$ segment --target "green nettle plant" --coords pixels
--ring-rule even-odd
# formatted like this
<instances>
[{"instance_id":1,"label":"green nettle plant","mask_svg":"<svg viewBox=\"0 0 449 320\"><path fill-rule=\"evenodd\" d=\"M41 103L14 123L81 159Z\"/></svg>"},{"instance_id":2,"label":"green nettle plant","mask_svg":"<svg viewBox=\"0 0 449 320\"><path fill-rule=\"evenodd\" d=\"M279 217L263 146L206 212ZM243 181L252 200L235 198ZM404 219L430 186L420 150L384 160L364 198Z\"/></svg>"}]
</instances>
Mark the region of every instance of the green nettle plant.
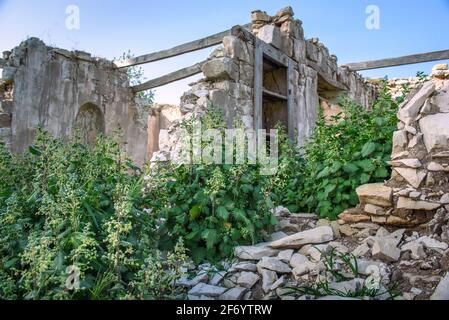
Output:
<instances>
[{"instance_id":1,"label":"green nettle plant","mask_svg":"<svg viewBox=\"0 0 449 320\"><path fill-rule=\"evenodd\" d=\"M145 208L142 195L143 180L138 169L125 157L116 139L99 138L95 146L87 147L80 144L77 138L68 141L56 140L39 131L34 145L22 156L11 155L0 143L0 174L2 181L0 187L0 299L116 299L125 298L148 299L172 296L175 292L171 282L180 275L179 267L174 265L171 257L167 262L158 258L161 254L156 250L157 244L156 220ZM176 248L181 264L186 261L181 242ZM153 270L151 277L159 281L148 279L147 270Z\"/></svg>"},{"instance_id":2,"label":"green nettle plant","mask_svg":"<svg viewBox=\"0 0 449 320\"><path fill-rule=\"evenodd\" d=\"M277 222L272 212L273 204L270 197L271 189L269 177L260 175L260 166L245 164L239 164L205 165L201 164L164 165L155 167L148 173L147 200L152 211L164 222L161 227L161 248L171 248L177 238L182 238L191 255L195 262L200 262L204 260L214 261L231 256L235 246L241 244L254 244L262 239L263 231L269 231ZM224 123L221 112L211 111L201 119L202 129L225 129ZM190 124L186 124L186 129L191 130Z\"/></svg>"},{"instance_id":3,"label":"green nettle plant","mask_svg":"<svg viewBox=\"0 0 449 320\"><path fill-rule=\"evenodd\" d=\"M279 204L283 204L294 210L301 210L307 212L316 212L322 217L334 219L347 208L357 205L358 199L355 190L358 186L368 183L380 182L390 177L390 170L387 163L390 159L392 147L392 135L396 127L397 120L396 115L397 109L403 98L394 100L387 91L385 82L379 96L379 97L370 110L362 108L346 97L341 100L342 113L334 116L330 123L326 123L323 115L321 114L314 133L304 148L304 161L293 164L297 176L289 181L287 190L281 190ZM293 162L298 160L285 160Z\"/></svg>"}]
</instances>

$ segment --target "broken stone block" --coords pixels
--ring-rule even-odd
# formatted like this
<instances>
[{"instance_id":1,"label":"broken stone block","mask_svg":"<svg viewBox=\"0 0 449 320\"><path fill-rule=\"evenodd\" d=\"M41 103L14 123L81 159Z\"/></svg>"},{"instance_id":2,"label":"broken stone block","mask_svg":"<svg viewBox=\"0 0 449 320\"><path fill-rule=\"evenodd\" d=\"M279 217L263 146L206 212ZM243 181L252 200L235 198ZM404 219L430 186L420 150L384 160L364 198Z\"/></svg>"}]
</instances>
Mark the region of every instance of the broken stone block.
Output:
<instances>
[{"instance_id":1,"label":"broken stone block","mask_svg":"<svg viewBox=\"0 0 449 320\"><path fill-rule=\"evenodd\" d=\"M398 130L400 131L395 131L393 134L393 155L396 155L404 151L408 144L407 132L404 130Z\"/></svg>"},{"instance_id":2,"label":"broken stone block","mask_svg":"<svg viewBox=\"0 0 449 320\"><path fill-rule=\"evenodd\" d=\"M415 188L419 188L421 184L427 175L426 171L409 168L394 168L394 172L395 171L402 177L412 186Z\"/></svg>"},{"instance_id":3,"label":"broken stone block","mask_svg":"<svg viewBox=\"0 0 449 320\"><path fill-rule=\"evenodd\" d=\"M283 262L277 258L273 257L263 257L259 262L256 267L274 271L277 273L291 273L291 268L284 262Z\"/></svg>"},{"instance_id":4,"label":"broken stone block","mask_svg":"<svg viewBox=\"0 0 449 320\"><path fill-rule=\"evenodd\" d=\"M358 196L361 203L367 204L371 204L380 206L385 207L390 207L392 203L392 196L393 192L392 188L386 186L382 183L376 183L374 184L368 184L360 186L356 190Z\"/></svg>"},{"instance_id":5,"label":"broken stone block","mask_svg":"<svg viewBox=\"0 0 449 320\"><path fill-rule=\"evenodd\" d=\"M366 204L364 208L364 211L367 213L374 215L378 215L382 216L387 214L386 213L385 208L371 204Z\"/></svg>"},{"instance_id":6,"label":"broken stone block","mask_svg":"<svg viewBox=\"0 0 449 320\"><path fill-rule=\"evenodd\" d=\"M220 58L207 61L202 67L202 71L207 80L238 80L239 70L238 66L233 59L225 57L226 58Z\"/></svg>"},{"instance_id":7,"label":"broken stone block","mask_svg":"<svg viewBox=\"0 0 449 320\"><path fill-rule=\"evenodd\" d=\"M257 35L257 37L266 43L271 45L278 49L281 49L282 43L282 38L280 28L273 25L266 25L261 28L260 29Z\"/></svg>"},{"instance_id":8,"label":"broken stone block","mask_svg":"<svg viewBox=\"0 0 449 320\"><path fill-rule=\"evenodd\" d=\"M395 240L396 239L386 238L375 239L372 249L372 254L373 258L388 262L398 261L400 257L401 251L396 247L397 243Z\"/></svg>"},{"instance_id":9,"label":"broken stone block","mask_svg":"<svg viewBox=\"0 0 449 320\"><path fill-rule=\"evenodd\" d=\"M409 118L416 118L421 108L426 100L431 94L435 92L435 85L432 81L428 81L430 82L425 83L421 89L399 110L398 114L398 118L405 122Z\"/></svg>"},{"instance_id":10,"label":"broken stone block","mask_svg":"<svg viewBox=\"0 0 449 320\"><path fill-rule=\"evenodd\" d=\"M371 220L370 216L366 215L360 213L361 211L357 209L347 209L341 214L337 217L347 223L353 224L351 223L367 222Z\"/></svg>"},{"instance_id":11,"label":"broken stone block","mask_svg":"<svg viewBox=\"0 0 449 320\"><path fill-rule=\"evenodd\" d=\"M237 284L245 288L250 289L257 283L260 279L259 275L256 274L251 272L242 272L238 278L237 280Z\"/></svg>"},{"instance_id":12,"label":"broken stone block","mask_svg":"<svg viewBox=\"0 0 449 320\"><path fill-rule=\"evenodd\" d=\"M449 113L437 113L439 114L430 115L425 117L420 120L420 127L423 134L424 142L428 152L432 152L449 148Z\"/></svg>"},{"instance_id":13,"label":"broken stone block","mask_svg":"<svg viewBox=\"0 0 449 320\"><path fill-rule=\"evenodd\" d=\"M262 276L262 288L265 293L268 293L271 289L272 286L278 279L277 273L273 271L265 269L261 269L260 272L260 273Z\"/></svg>"},{"instance_id":14,"label":"broken stone block","mask_svg":"<svg viewBox=\"0 0 449 320\"><path fill-rule=\"evenodd\" d=\"M263 245L251 246L242 246L236 247L234 251L234 255L238 258L244 260L259 260L263 258L263 257L267 257L274 256L278 254L278 251L268 247L268 244L261 244Z\"/></svg>"},{"instance_id":15,"label":"broken stone block","mask_svg":"<svg viewBox=\"0 0 449 320\"><path fill-rule=\"evenodd\" d=\"M252 22L259 22L270 23L272 19L265 11L256 10L251 13L251 18Z\"/></svg>"},{"instance_id":16,"label":"broken stone block","mask_svg":"<svg viewBox=\"0 0 449 320\"><path fill-rule=\"evenodd\" d=\"M442 205L438 203L433 203L425 201L416 201L406 197L399 197L397 204L397 208L400 209L417 210L432 211L437 209Z\"/></svg>"},{"instance_id":17,"label":"broken stone block","mask_svg":"<svg viewBox=\"0 0 449 320\"><path fill-rule=\"evenodd\" d=\"M289 263L291 259L294 252L292 249L288 249L290 250L284 250L280 252L279 253L277 258L286 263Z\"/></svg>"},{"instance_id":18,"label":"broken stone block","mask_svg":"<svg viewBox=\"0 0 449 320\"><path fill-rule=\"evenodd\" d=\"M428 170L433 172L444 171L444 167L440 164L435 162L430 162L427 167Z\"/></svg>"},{"instance_id":19,"label":"broken stone block","mask_svg":"<svg viewBox=\"0 0 449 320\"><path fill-rule=\"evenodd\" d=\"M443 250L443 251L448 249L448 244L443 242L438 241L428 236L424 236L420 238L417 241L423 244L426 248L430 249L439 250Z\"/></svg>"},{"instance_id":20,"label":"broken stone block","mask_svg":"<svg viewBox=\"0 0 449 320\"><path fill-rule=\"evenodd\" d=\"M449 273L446 274L446 275L440 282L436 288L434 292L430 298L430 300L449 300Z\"/></svg>"},{"instance_id":21,"label":"broken stone block","mask_svg":"<svg viewBox=\"0 0 449 320\"><path fill-rule=\"evenodd\" d=\"M247 289L246 288L236 287L235 288L231 288L231 289L227 291L223 294L219 296L218 300L231 301L243 300L242 299L243 297L247 291Z\"/></svg>"},{"instance_id":22,"label":"broken stone block","mask_svg":"<svg viewBox=\"0 0 449 320\"><path fill-rule=\"evenodd\" d=\"M189 295L196 296L217 297L221 295L229 289L226 288L214 286L213 286L203 283L199 283L188 292Z\"/></svg>"},{"instance_id":23,"label":"broken stone block","mask_svg":"<svg viewBox=\"0 0 449 320\"><path fill-rule=\"evenodd\" d=\"M395 167L403 167L414 168L418 168L422 167L422 165L421 161L418 160L420 159L401 159L399 160L395 160L390 162L391 165Z\"/></svg>"},{"instance_id":24,"label":"broken stone block","mask_svg":"<svg viewBox=\"0 0 449 320\"><path fill-rule=\"evenodd\" d=\"M401 248L402 251L410 251L411 253L411 258L415 260L425 259L427 256L424 250L424 246L418 241L412 241L403 245Z\"/></svg>"},{"instance_id":25,"label":"broken stone block","mask_svg":"<svg viewBox=\"0 0 449 320\"><path fill-rule=\"evenodd\" d=\"M304 231L273 242L270 245L270 247L275 248L299 248L307 244L316 244L328 242L333 240L333 232L332 228L327 226L317 228Z\"/></svg>"}]
</instances>

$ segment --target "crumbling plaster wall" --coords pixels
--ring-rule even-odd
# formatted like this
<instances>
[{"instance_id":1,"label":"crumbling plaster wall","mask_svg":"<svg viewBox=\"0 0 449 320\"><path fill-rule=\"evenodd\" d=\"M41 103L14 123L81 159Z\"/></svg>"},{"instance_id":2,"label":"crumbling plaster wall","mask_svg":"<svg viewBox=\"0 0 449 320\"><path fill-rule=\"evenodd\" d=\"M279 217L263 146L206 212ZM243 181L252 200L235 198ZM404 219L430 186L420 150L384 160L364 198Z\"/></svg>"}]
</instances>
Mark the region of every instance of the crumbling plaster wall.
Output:
<instances>
[{"instance_id":1,"label":"crumbling plaster wall","mask_svg":"<svg viewBox=\"0 0 449 320\"><path fill-rule=\"evenodd\" d=\"M290 116L298 145L303 145L313 131L319 114L320 98L336 104L336 99L343 92L367 109L376 96L376 86L369 83L357 73L337 65L337 58L329 53L328 49L316 39L305 40L301 21L293 18L294 14L291 7L282 8L275 16L269 16L265 11L252 11L252 34L262 41L280 51L291 59L293 66L288 76L293 92L290 92L293 111ZM239 121L246 128L255 129L254 85L255 71L255 44L243 35L224 36L223 45L214 51L202 68L204 79L192 84L190 89L181 98L180 109L183 117L188 119L204 113L212 106L223 110L229 128ZM178 139L175 123L161 138L159 145L164 154L158 153L154 159L160 160L176 158L180 150L176 145Z\"/></svg>"},{"instance_id":2,"label":"crumbling plaster wall","mask_svg":"<svg viewBox=\"0 0 449 320\"><path fill-rule=\"evenodd\" d=\"M95 58L84 52L74 52L48 47L39 39L31 38L9 52L4 52L2 84L3 91L9 90L10 97L3 96L2 105L7 105L10 122L8 127L9 141L13 152L20 152L26 149L33 141L36 129L39 125L56 137L66 137L72 134L78 113L82 106L89 103L98 107L103 117L104 126L103 130L106 135L110 135L120 127L128 153L138 164L143 164L146 156L147 138L146 132L148 116L143 103L137 100L130 88L126 72L114 69L112 63L106 60ZM1 112L6 113L6 109Z\"/></svg>"}]
</instances>

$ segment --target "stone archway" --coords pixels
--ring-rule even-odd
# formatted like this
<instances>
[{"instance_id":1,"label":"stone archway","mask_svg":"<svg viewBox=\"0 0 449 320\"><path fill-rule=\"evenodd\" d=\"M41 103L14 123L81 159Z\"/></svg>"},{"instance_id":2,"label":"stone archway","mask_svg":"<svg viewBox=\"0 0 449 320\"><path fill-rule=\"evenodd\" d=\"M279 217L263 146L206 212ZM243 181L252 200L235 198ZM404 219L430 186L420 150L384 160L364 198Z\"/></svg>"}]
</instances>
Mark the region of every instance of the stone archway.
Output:
<instances>
[{"instance_id":1,"label":"stone archway","mask_svg":"<svg viewBox=\"0 0 449 320\"><path fill-rule=\"evenodd\" d=\"M88 145L93 145L100 134L104 134L104 117L103 113L97 105L91 103L87 103L82 105L76 117L74 126L75 130L77 130L82 142Z\"/></svg>"}]
</instances>

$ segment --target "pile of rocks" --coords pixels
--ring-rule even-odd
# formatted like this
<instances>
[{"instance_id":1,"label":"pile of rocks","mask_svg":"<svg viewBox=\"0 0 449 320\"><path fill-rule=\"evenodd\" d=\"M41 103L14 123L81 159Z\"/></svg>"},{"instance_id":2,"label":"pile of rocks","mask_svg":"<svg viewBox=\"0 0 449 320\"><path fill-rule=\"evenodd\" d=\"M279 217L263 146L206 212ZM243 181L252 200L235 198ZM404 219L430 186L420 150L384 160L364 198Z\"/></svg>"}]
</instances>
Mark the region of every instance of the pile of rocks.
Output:
<instances>
[{"instance_id":1,"label":"pile of rocks","mask_svg":"<svg viewBox=\"0 0 449 320\"><path fill-rule=\"evenodd\" d=\"M427 76L423 77L411 77L406 79L400 78L389 79L387 85L389 93L392 95L393 98L403 97L404 93L410 90L412 91L419 88L423 83L424 82L431 80L431 77Z\"/></svg>"},{"instance_id":2,"label":"pile of rocks","mask_svg":"<svg viewBox=\"0 0 449 320\"><path fill-rule=\"evenodd\" d=\"M357 189L360 205L356 208L345 211L339 218L349 223L354 222L371 221L376 223L397 226L412 227L426 223L434 217L438 209L449 212L449 71L447 65L438 65L433 68L432 79L422 84L414 90L400 107L398 114L399 121L398 130L394 133L392 159L390 163L393 169L391 179L385 183L365 185Z\"/></svg>"},{"instance_id":3,"label":"pile of rocks","mask_svg":"<svg viewBox=\"0 0 449 320\"><path fill-rule=\"evenodd\" d=\"M188 299L193 300L241 300L280 299L285 300L336 299L351 299L347 297L361 291L363 287L369 288L374 283L378 292L374 297L360 296L352 299L425 299L449 299L449 292L447 284L449 276L442 277L449 269L448 239L441 241L432 233L427 234L401 229L391 231L372 223L354 223L351 227L359 232L350 236L345 235L346 224L333 223L327 220L319 220L316 216L308 214L290 214L286 208L276 208L276 214L280 221L279 231L271 235L267 242L252 246L242 246L235 249L235 260L231 262L223 262L221 270L209 264L202 265L195 269L195 277L182 279L177 285L188 288ZM327 283L330 289L317 296L312 296L294 289L316 287L317 283ZM352 273L341 259L342 255L349 258L357 269L357 273ZM330 268L328 257L331 251L336 263ZM334 274L335 270L345 275L345 279L337 279ZM292 232L292 224L306 230L298 232ZM394 294L387 289L397 284Z\"/></svg>"}]
</instances>

